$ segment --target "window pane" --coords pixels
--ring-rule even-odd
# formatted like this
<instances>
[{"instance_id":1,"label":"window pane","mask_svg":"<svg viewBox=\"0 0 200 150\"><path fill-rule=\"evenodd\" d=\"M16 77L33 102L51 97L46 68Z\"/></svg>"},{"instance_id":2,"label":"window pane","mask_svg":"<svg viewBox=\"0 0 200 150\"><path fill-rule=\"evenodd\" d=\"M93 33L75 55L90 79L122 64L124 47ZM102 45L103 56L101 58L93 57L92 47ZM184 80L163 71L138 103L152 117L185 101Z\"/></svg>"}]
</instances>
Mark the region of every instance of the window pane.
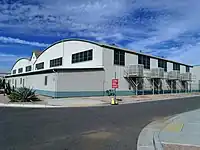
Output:
<instances>
[{"instance_id":1,"label":"window pane","mask_svg":"<svg viewBox=\"0 0 200 150\"><path fill-rule=\"evenodd\" d=\"M92 50L89 50L88 53L88 60L92 60L93 56Z\"/></svg>"},{"instance_id":2,"label":"window pane","mask_svg":"<svg viewBox=\"0 0 200 150\"><path fill-rule=\"evenodd\" d=\"M81 62L91 60L93 59L93 50L87 50L89 51L84 51L79 53L73 54L72 55L72 63Z\"/></svg>"},{"instance_id":3,"label":"window pane","mask_svg":"<svg viewBox=\"0 0 200 150\"><path fill-rule=\"evenodd\" d=\"M61 66L62 64L62 57L59 58L51 60L50 61L50 67Z\"/></svg>"},{"instance_id":4,"label":"window pane","mask_svg":"<svg viewBox=\"0 0 200 150\"><path fill-rule=\"evenodd\" d=\"M186 68L186 72L190 72L190 69L187 65Z\"/></svg>"},{"instance_id":5,"label":"window pane","mask_svg":"<svg viewBox=\"0 0 200 150\"><path fill-rule=\"evenodd\" d=\"M18 71L18 73L22 73L23 72L23 68L19 68Z\"/></svg>"},{"instance_id":6,"label":"window pane","mask_svg":"<svg viewBox=\"0 0 200 150\"><path fill-rule=\"evenodd\" d=\"M125 52L121 51L120 54L120 65L125 65Z\"/></svg>"},{"instance_id":7,"label":"window pane","mask_svg":"<svg viewBox=\"0 0 200 150\"><path fill-rule=\"evenodd\" d=\"M76 62L76 58L74 54L72 54L72 63L75 63Z\"/></svg>"},{"instance_id":8,"label":"window pane","mask_svg":"<svg viewBox=\"0 0 200 150\"><path fill-rule=\"evenodd\" d=\"M84 61L84 52L81 52L80 55L80 62Z\"/></svg>"},{"instance_id":9,"label":"window pane","mask_svg":"<svg viewBox=\"0 0 200 150\"><path fill-rule=\"evenodd\" d=\"M80 62L80 53L77 53L76 56L76 62Z\"/></svg>"},{"instance_id":10,"label":"window pane","mask_svg":"<svg viewBox=\"0 0 200 150\"><path fill-rule=\"evenodd\" d=\"M50 60L50 67L54 66L53 65L53 60Z\"/></svg>"},{"instance_id":11,"label":"window pane","mask_svg":"<svg viewBox=\"0 0 200 150\"><path fill-rule=\"evenodd\" d=\"M87 58L87 56L88 52L86 50L83 55L84 55L84 61L87 61L88 56Z\"/></svg>"},{"instance_id":12,"label":"window pane","mask_svg":"<svg viewBox=\"0 0 200 150\"><path fill-rule=\"evenodd\" d=\"M13 70L13 74L16 74L16 70Z\"/></svg>"},{"instance_id":13,"label":"window pane","mask_svg":"<svg viewBox=\"0 0 200 150\"><path fill-rule=\"evenodd\" d=\"M36 64L36 69L38 70L39 69L43 69L44 67L44 62Z\"/></svg>"},{"instance_id":14,"label":"window pane","mask_svg":"<svg viewBox=\"0 0 200 150\"><path fill-rule=\"evenodd\" d=\"M138 55L138 64L143 64L143 59L142 55Z\"/></svg>"},{"instance_id":15,"label":"window pane","mask_svg":"<svg viewBox=\"0 0 200 150\"><path fill-rule=\"evenodd\" d=\"M119 65L119 59L115 59L114 62L114 64Z\"/></svg>"},{"instance_id":16,"label":"window pane","mask_svg":"<svg viewBox=\"0 0 200 150\"><path fill-rule=\"evenodd\" d=\"M119 51L118 50L114 50L114 64L119 65L120 63L119 55Z\"/></svg>"}]
</instances>

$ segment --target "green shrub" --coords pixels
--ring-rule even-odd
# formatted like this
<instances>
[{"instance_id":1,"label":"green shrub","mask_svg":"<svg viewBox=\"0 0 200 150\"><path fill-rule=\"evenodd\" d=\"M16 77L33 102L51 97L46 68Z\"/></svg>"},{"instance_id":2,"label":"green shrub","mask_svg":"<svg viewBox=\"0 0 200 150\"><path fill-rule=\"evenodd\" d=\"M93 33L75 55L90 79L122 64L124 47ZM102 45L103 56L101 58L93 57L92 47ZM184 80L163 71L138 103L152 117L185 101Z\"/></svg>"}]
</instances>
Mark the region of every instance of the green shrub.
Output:
<instances>
[{"instance_id":1,"label":"green shrub","mask_svg":"<svg viewBox=\"0 0 200 150\"><path fill-rule=\"evenodd\" d=\"M12 103L13 102L27 102L38 101L40 100L36 97L35 93L36 92L31 89L23 87L22 87L20 88L19 88L14 91L12 91L10 95L9 96L9 97Z\"/></svg>"}]
</instances>

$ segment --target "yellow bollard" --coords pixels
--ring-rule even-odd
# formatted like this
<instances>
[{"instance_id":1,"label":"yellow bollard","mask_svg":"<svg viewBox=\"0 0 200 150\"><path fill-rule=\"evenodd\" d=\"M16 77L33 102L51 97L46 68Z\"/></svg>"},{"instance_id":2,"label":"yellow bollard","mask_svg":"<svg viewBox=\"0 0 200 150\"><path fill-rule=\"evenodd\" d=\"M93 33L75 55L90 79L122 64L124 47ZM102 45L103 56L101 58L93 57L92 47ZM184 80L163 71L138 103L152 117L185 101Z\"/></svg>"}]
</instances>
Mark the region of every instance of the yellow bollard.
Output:
<instances>
[{"instance_id":1,"label":"yellow bollard","mask_svg":"<svg viewBox=\"0 0 200 150\"><path fill-rule=\"evenodd\" d=\"M118 101L113 98L111 100L111 105L118 105Z\"/></svg>"},{"instance_id":2,"label":"yellow bollard","mask_svg":"<svg viewBox=\"0 0 200 150\"><path fill-rule=\"evenodd\" d=\"M111 100L111 105L115 105L115 101L113 97Z\"/></svg>"},{"instance_id":3,"label":"yellow bollard","mask_svg":"<svg viewBox=\"0 0 200 150\"><path fill-rule=\"evenodd\" d=\"M115 100L115 104L118 105L118 100Z\"/></svg>"}]
</instances>

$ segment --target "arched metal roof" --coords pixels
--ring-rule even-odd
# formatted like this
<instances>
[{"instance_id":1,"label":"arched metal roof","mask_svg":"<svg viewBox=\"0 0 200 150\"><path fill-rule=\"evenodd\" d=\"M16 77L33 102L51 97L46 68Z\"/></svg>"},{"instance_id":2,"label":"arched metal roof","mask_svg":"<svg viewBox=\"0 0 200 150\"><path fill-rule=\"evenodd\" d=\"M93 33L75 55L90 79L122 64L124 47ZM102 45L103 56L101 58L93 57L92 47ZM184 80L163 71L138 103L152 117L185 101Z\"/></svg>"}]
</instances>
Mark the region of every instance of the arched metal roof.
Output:
<instances>
[{"instance_id":1,"label":"arched metal roof","mask_svg":"<svg viewBox=\"0 0 200 150\"><path fill-rule=\"evenodd\" d=\"M93 44L100 46L102 46L104 45L97 42L86 40L80 39L72 38L70 39L64 39L56 42L49 46L44 50L43 51L39 56L37 59L44 53L46 52L44 51L46 51L50 48L57 44L64 42L71 41L76 41L85 42Z\"/></svg>"},{"instance_id":2,"label":"arched metal roof","mask_svg":"<svg viewBox=\"0 0 200 150\"><path fill-rule=\"evenodd\" d=\"M17 62L19 62L19 61L24 59L29 61L29 59L27 58L19 58L14 64L14 66L13 64L11 71L13 69Z\"/></svg>"}]
</instances>

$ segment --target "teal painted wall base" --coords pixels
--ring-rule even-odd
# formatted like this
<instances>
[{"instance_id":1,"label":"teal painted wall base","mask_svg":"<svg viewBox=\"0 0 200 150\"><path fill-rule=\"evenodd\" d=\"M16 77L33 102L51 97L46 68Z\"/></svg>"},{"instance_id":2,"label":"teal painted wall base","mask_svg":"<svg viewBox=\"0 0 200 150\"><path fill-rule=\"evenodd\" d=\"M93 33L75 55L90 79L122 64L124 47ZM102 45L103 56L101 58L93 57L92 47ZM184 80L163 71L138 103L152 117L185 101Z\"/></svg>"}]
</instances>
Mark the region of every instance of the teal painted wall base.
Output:
<instances>
[{"instance_id":1,"label":"teal painted wall base","mask_svg":"<svg viewBox=\"0 0 200 150\"><path fill-rule=\"evenodd\" d=\"M69 92L71 91L61 92L50 91L42 90L36 90L38 89L35 90L37 94L44 95L57 98L68 97L81 97L98 96L108 96L106 92L102 91L80 91L74 92L76 91ZM125 96L136 95L136 92L134 91L116 91L116 95L119 96ZM146 90L144 91L138 91L138 95L142 95L145 94L143 95L153 94L153 91L151 90ZM181 92L177 91L166 90L165 89L164 94L170 94L171 92L174 93L185 93L185 91L179 91ZM163 94L163 91L154 91L154 94ZM192 90L192 92L200 92L200 90Z\"/></svg>"}]
</instances>

